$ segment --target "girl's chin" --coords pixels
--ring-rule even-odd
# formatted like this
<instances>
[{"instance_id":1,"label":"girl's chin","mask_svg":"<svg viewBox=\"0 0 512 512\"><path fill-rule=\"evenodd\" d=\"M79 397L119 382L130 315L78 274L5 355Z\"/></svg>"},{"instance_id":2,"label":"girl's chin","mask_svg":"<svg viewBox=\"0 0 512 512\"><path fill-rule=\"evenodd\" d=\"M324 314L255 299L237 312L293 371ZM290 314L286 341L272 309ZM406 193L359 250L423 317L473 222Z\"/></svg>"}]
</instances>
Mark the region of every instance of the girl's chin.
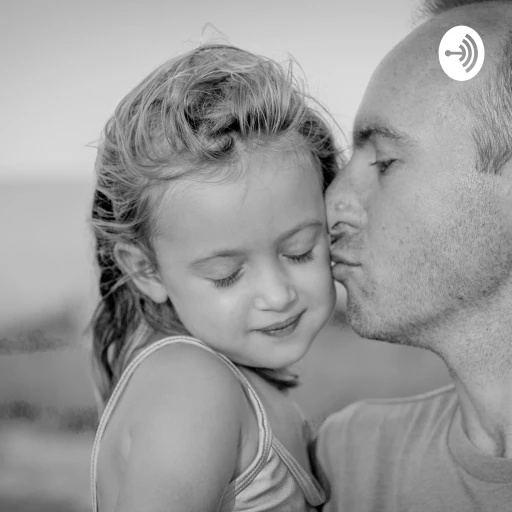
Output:
<instances>
[{"instance_id":1,"label":"girl's chin","mask_svg":"<svg viewBox=\"0 0 512 512\"><path fill-rule=\"evenodd\" d=\"M311 346L311 341L301 340L302 341L288 344L281 342L282 346L277 346L275 350L269 351L265 354L265 360L254 361L253 366L267 369L278 370L298 363L306 354Z\"/></svg>"}]
</instances>

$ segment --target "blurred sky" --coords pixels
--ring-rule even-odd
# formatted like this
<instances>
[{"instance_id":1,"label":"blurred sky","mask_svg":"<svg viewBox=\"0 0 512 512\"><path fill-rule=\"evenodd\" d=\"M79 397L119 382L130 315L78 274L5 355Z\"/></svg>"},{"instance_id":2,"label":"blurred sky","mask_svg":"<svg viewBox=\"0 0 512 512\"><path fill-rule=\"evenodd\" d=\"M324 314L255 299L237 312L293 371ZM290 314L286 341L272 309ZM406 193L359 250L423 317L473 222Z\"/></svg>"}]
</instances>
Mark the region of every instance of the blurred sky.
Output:
<instances>
[{"instance_id":1,"label":"blurred sky","mask_svg":"<svg viewBox=\"0 0 512 512\"><path fill-rule=\"evenodd\" d=\"M281 60L292 54L302 67L308 80L310 90L333 114L344 130L348 132L365 87L373 70L383 56L410 31L415 0L252 0L124 0L0 0L1 113L0 134L2 157L0 164L0 179L28 180L46 178L69 179L90 177L96 151L86 146L97 139L105 122L123 96L155 67L174 55L190 49L215 32L207 29L203 37L203 27L209 22L232 43L243 48Z\"/></svg>"}]
</instances>

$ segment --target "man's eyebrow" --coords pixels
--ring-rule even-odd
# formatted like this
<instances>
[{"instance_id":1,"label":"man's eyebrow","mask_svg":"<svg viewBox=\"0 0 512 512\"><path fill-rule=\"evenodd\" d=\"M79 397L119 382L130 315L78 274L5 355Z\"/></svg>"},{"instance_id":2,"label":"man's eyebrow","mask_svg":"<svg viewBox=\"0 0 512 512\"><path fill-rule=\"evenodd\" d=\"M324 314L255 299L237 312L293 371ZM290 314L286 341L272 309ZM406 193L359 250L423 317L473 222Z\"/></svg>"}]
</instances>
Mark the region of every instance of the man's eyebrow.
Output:
<instances>
[{"instance_id":1,"label":"man's eyebrow","mask_svg":"<svg viewBox=\"0 0 512 512\"><path fill-rule=\"evenodd\" d=\"M413 147L417 145L415 141L408 135L403 132L391 128L381 123L373 123L356 130L353 135L353 141L354 147L361 147L370 140L373 136L380 136L402 146L406 146Z\"/></svg>"},{"instance_id":2,"label":"man's eyebrow","mask_svg":"<svg viewBox=\"0 0 512 512\"><path fill-rule=\"evenodd\" d=\"M217 258L230 258L243 257L245 254L243 250L233 249L219 249L202 258L193 261L190 265L192 267L198 267L210 260ZM286 231L279 236L277 240L279 243L291 237L303 229L314 227L316 228L325 226L322 222L317 220L310 220L303 222L291 229Z\"/></svg>"}]
</instances>

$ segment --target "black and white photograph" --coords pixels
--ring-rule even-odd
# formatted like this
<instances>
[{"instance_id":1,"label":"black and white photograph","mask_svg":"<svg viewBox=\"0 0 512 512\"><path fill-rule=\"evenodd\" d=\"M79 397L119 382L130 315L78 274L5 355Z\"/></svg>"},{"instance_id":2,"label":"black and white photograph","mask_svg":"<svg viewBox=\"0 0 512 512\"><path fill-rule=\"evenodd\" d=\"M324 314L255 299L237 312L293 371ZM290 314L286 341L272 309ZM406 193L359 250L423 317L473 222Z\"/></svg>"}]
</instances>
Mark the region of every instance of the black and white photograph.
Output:
<instances>
[{"instance_id":1,"label":"black and white photograph","mask_svg":"<svg viewBox=\"0 0 512 512\"><path fill-rule=\"evenodd\" d=\"M504 512L512 510L512 0L211 1L205 0L4 0L0 2L1 109L0 212L0 512Z\"/></svg>"}]
</instances>

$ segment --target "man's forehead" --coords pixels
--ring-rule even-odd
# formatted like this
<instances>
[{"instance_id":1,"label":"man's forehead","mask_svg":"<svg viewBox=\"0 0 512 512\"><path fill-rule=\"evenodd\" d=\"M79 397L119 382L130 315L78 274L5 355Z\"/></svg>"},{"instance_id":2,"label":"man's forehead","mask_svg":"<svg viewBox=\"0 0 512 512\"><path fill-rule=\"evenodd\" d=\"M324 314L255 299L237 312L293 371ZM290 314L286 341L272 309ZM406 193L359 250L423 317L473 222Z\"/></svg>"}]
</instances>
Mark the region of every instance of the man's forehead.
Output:
<instances>
[{"instance_id":1,"label":"man's forehead","mask_svg":"<svg viewBox=\"0 0 512 512\"><path fill-rule=\"evenodd\" d=\"M492 64L496 62L500 43L512 25L512 1L508 2L499 2L477 3L450 9L423 22L389 52L378 67L374 75L379 77L381 84L386 82L400 92L409 87L421 94L425 88L435 90L443 89L472 90L492 68ZM486 51L486 61L478 77L464 82L454 81L445 74L439 62L439 44L448 30L459 25L468 26L476 30L483 40Z\"/></svg>"},{"instance_id":2,"label":"man's forehead","mask_svg":"<svg viewBox=\"0 0 512 512\"><path fill-rule=\"evenodd\" d=\"M356 117L354 131L366 130L367 125L382 125L396 131L411 132L408 127L416 126L429 118L449 116L461 107L460 102L455 101L462 89L468 89L447 76L441 68L438 58L438 47L444 33L444 29L428 30L424 27L420 27L403 40L385 56L371 77Z\"/></svg>"},{"instance_id":3,"label":"man's forehead","mask_svg":"<svg viewBox=\"0 0 512 512\"><path fill-rule=\"evenodd\" d=\"M440 65L438 58L438 51L439 45L445 30L419 30L413 32L397 45L386 55L377 68L370 82L370 87L374 84L381 89L385 95L392 96L410 94L426 98L437 89L451 86L453 81L446 76Z\"/></svg>"},{"instance_id":4,"label":"man's forehead","mask_svg":"<svg viewBox=\"0 0 512 512\"><path fill-rule=\"evenodd\" d=\"M361 146L366 142L377 137L394 143L403 147L412 147L416 145L417 141L425 127L425 123L432 123L446 107L443 105L446 96L439 91L435 92L431 89L416 86L414 80L406 84L406 79L396 79L391 72L391 77L383 79L378 75L373 77L366 91L354 121L353 132L353 142L355 146Z\"/></svg>"}]
</instances>

